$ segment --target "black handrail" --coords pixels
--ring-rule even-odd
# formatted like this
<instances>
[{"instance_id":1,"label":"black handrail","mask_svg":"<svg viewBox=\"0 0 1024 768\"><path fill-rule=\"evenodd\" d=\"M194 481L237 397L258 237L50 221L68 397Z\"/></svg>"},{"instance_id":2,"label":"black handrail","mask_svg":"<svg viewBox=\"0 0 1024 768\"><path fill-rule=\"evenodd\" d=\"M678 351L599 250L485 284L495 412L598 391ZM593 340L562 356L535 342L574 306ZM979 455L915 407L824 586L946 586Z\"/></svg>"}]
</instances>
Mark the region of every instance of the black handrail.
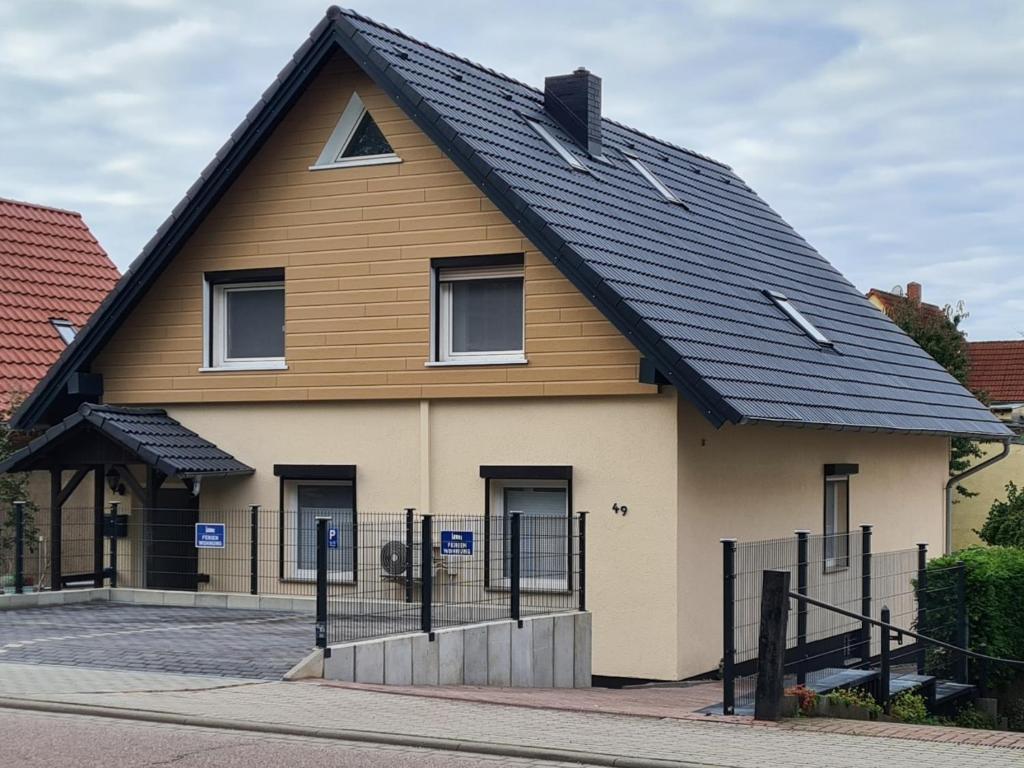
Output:
<instances>
[{"instance_id":1,"label":"black handrail","mask_svg":"<svg viewBox=\"0 0 1024 768\"><path fill-rule=\"evenodd\" d=\"M840 614L844 616L912 637L918 640L945 648L984 661L1000 663L1019 668L1024 670L1024 661L990 656L964 648L902 628L887 622L877 620L870 617L861 615L792 591L787 592L789 598Z\"/></svg>"}]
</instances>

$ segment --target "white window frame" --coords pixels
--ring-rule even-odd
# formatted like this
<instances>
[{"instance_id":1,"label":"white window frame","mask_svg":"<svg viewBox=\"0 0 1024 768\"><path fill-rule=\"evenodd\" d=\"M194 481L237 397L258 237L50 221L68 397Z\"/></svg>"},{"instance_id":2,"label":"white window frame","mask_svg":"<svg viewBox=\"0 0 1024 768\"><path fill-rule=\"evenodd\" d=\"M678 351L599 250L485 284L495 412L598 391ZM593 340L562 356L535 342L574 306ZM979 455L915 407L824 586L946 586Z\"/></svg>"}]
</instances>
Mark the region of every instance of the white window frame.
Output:
<instances>
[{"instance_id":1,"label":"white window frame","mask_svg":"<svg viewBox=\"0 0 1024 768\"><path fill-rule=\"evenodd\" d=\"M435 329L432 338L436 339L436 348L432 357L433 361L426 365L490 365L525 364L525 289L524 270L522 266L494 266L496 267L434 268L436 307L432 307ZM453 310L453 298L452 283L475 280L509 279L516 278L523 280L524 299L521 336L523 343L519 349L509 350L492 350L477 352L452 352Z\"/></svg>"},{"instance_id":2,"label":"white window frame","mask_svg":"<svg viewBox=\"0 0 1024 768\"><path fill-rule=\"evenodd\" d=\"M565 527L565 539L562 554L565 560L567 572L564 579L540 578L520 578L520 589L525 591L542 592L568 592L571 576L568 562L570 541L569 528L569 518L570 480L532 480L524 477L523 479L491 479L489 483L490 488L489 511L492 526L498 519L504 527L506 515L504 499L504 491L509 488L557 488L565 491L566 508L564 517ZM503 547L510 543L501 532L501 546L495 548L493 537L490 547L492 563L488 565L495 568L496 572L490 580L491 587L506 590L511 588L511 579L503 573L504 555ZM517 510L508 510L509 514Z\"/></svg>"},{"instance_id":3,"label":"white window frame","mask_svg":"<svg viewBox=\"0 0 1024 768\"><path fill-rule=\"evenodd\" d=\"M71 344L74 340L77 334L77 329L74 324L67 320L62 318L50 318L50 322L60 337L63 342L67 345Z\"/></svg>"},{"instance_id":4,"label":"white window frame","mask_svg":"<svg viewBox=\"0 0 1024 768\"><path fill-rule=\"evenodd\" d=\"M287 368L285 356L234 358L226 358L227 342L227 297L229 293L258 290L280 289L283 302L285 286L283 279L269 281L231 282L207 284L204 319L204 338L212 342L208 351L207 366L200 371L283 370Z\"/></svg>"},{"instance_id":5,"label":"white window frame","mask_svg":"<svg viewBox=\"0 0 1024 768\"><path fill-rule=\"evenodd\" d=\"M825 491L823 530L825 538L823 542L823 559L826 572L843 570L849 567L850 551L850 520L851 516L850 503L850 475L841 474L825 476L824 493ZM832 509L832 518L829 512L829 501L831 494L836 492L834 488L840 484L845 484L846 492L846 507L845 532L839 532L839 521L837 505L833 502ZM841 558L836 556L837 540L841 537L845 537L845 556ZM827 556L830 537L831 541L832 557ZM828 533L831 520L832 533Z\"/></svg>"},{"instance_id":6,"label":"white window frame","mask_svg":"<svg viewBox=\"0 0 1024 768\"><path fill-rule=\"evenodd\" d=\"M833 342L828 338L807 319L790 301L784 294L771 290L765 290L765 294L794 322L814 341L823 346L833 346Z\"/></svg>"},{"instance_id":7,"label":"white window frame","mask_svg":"<svg viewBox=\"0 0 1024 768\"><path fill-rule=\"evenodd\" d=\"M316 581L316 569L300 568L298 554L298 527L299 523L298 490L300 486L355 486L352 480L293 480L285 479L283 483L283 495L285 512L284 541L286 566L284 579L296 581ZM328 570L328 583L352 583L355 579L355 572L351 570ZM355 495L353 491L353 519L355 519L356 512L354 503ZM353 540L353 550L358 547L358 542Z\"/></svg>"},{"instance_id":8,"label":"white window frame","mask_svg":"<svg viewBox=\"0 0 1024 768\"><path fill-rule=\"evenodd\" d=\"M348 145L367 110L358 93L354 93L315 163L308 169L312 171L318 170L386 164L402 162L400 158L395 152L346 158L340 157Z\"/></svg>"},{"instance_id":9,"label":"white window frame","mask_svg":"<svg viewBox=\"0 0 1024 768\"><path fill-rule=\"evenodd\" d=\"M579 171L589 173L590 169L573 153L551 134L545 126L533 119L528 117L524 118L530 127L573 169Z\"/></svg>"}]
</instances>

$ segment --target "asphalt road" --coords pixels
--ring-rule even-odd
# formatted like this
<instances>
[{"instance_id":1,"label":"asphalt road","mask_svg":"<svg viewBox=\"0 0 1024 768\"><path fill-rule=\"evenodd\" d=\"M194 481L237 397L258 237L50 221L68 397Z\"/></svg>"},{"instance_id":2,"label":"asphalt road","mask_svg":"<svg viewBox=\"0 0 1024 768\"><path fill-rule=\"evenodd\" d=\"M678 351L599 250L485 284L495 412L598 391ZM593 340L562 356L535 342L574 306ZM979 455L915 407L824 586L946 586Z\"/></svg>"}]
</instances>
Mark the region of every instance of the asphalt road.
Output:
<instances>
[{"instance_id":1,"label":"asphalt road","mask_svg":"<svg viewBox=\"0 0 1024 768\"><path fill-rule=\"evenodd\" d=\"M258 734L68 715L0 709L0 766L7 768L140 768L172 765L176 768L250 768L254 766L287 766L291 768L403 768L407 766L419 768L470 768L506 766L517 768L554 768L565 764L499 757L466 755L448 751L426 750L320 739Z\"/></svg>"}]
</instances>

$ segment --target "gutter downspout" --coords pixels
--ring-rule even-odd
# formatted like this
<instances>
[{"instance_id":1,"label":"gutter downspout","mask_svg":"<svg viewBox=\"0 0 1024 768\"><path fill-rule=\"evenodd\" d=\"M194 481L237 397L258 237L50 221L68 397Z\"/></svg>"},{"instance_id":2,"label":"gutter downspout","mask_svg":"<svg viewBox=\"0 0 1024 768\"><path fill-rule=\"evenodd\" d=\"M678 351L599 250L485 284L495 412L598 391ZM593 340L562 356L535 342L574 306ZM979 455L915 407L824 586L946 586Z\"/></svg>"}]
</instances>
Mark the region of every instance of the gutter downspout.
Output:
<instances>
[{"instance_id":1,"label":"gutter downspout","mask_svg":"<svg viewBox=\"0 0 1024 768\"><path fill-rule=\"evenodd\" d=\"M959 474L949 478L945 486L945 546L944 553L949 554L952 550L952 520L953 490L960 481L1002 460L1008 456L1014 438L1002 441L1002 451L997 455L989 458L977 465L970 468Z\"/></svg>"}]
</instances>

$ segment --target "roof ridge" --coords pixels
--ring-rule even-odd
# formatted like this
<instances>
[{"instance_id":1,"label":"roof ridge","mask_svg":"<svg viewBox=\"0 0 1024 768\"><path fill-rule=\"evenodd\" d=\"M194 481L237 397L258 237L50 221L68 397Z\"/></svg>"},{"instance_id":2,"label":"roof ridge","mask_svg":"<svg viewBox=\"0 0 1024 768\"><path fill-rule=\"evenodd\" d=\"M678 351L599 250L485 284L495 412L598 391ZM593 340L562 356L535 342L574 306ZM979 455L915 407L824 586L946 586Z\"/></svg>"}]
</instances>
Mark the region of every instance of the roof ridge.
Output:
<instances>
[{"instance_id":1,"label":"roof ridge","mask_svg":"<svg viewBox=\"0 0 1024 768\"><path fill-rule=\"evenodd\" d=\"M0 203L7 203L35 209L67 214L81 219L82 215L80 212L68 209L61 208L54 206L36 203L4 197L0 196Z\"/></svg>"},{"instance_id":2,"label":"roof ridge","mask_svg":"<svg viewBox=\"0 0 1024 768\"><path fill-rule=\"evenodd\" d=\"M343 9L337 6L330 6L327 12L328 19L338 15L344 15L367 23L402 37L415 44L460 61L468 65L525 88L543 97L544 90L468 58L419 39L399 29L385 24L352 9ZM725 163L707 155L655 136L603 115L601 119L633 134L712 163L731 171L732 167Z\"/></svg>"},{"instance_id":3,"label":"roof ridge","mask_svg":"<svg viewBox=\"0 0 1024 768\"><path fill-rule=\"evenodd\" d=\"M968 345L995 344L1011 344L1024 346L1024 339L1006 339L1002 340L996 339L998 340L989 340L969 341Z\"/></svg>"}]
</instances>

